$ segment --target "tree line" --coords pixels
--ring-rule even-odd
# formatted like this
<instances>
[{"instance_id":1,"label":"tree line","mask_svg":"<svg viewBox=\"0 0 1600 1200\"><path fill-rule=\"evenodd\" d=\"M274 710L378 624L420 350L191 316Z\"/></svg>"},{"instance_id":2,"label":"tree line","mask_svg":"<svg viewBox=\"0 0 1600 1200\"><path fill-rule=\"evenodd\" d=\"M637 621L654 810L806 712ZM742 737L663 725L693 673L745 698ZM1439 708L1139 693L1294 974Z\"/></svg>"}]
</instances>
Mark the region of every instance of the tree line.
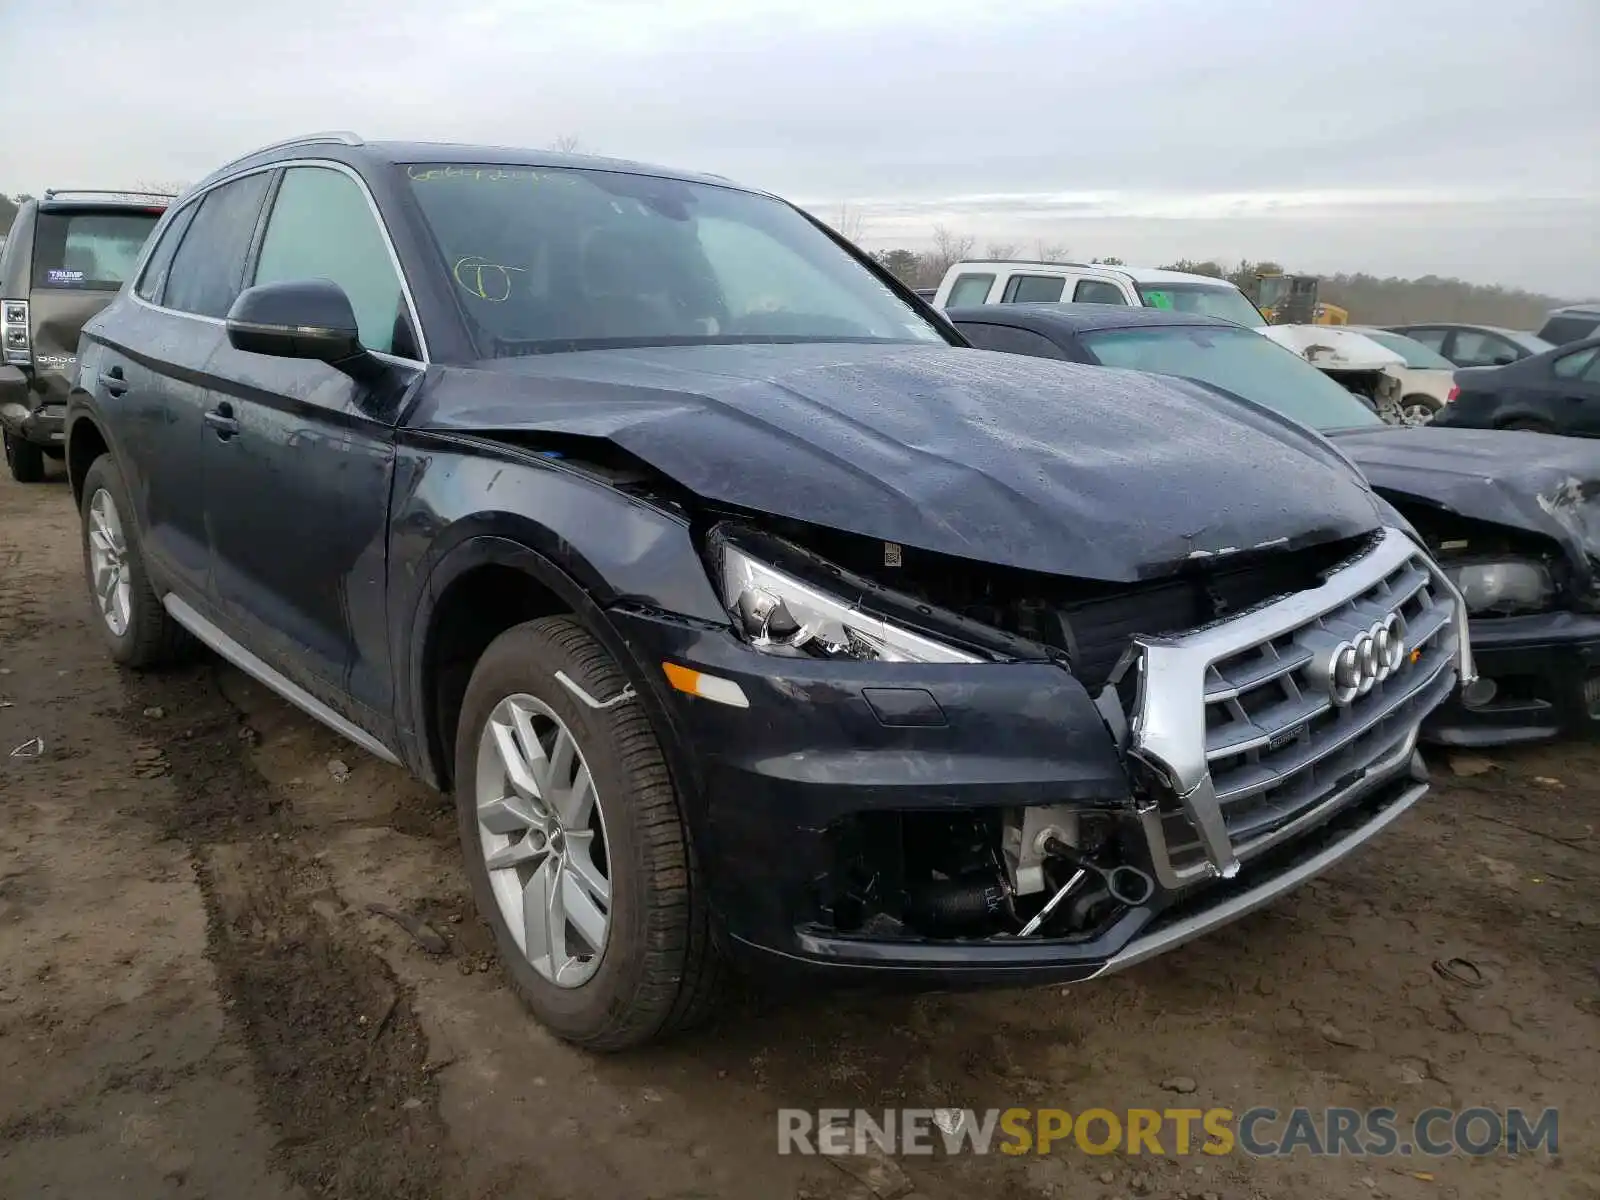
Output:
<instances>
[{"instance_id":1,"label":"tree line","mask_svg":"<svg viewBox=\"0 0 1600 1200\"><path fill-rule=\"evenodd\" d=\"M1381 325L1433 320L1488 324L1520 329L1539 329L1549 310L1569 301L1548 295L1497 285L1485 285L1431 275L1418 278L1381 277L1364 273L1339 273L1320 276L1319 299L1347 309L1351 322ZM1030 246L1007 242L984 242L980 253L978 238L935 226L930 249L919 251L901 248L870 251L873 257L900 280L915 288L935 288L952 264L973 258L1010 259L1057 262L1073 259L1066 246L1043 242ZM1284 273L1284 267L1278 262L1242 260L1230 267L1214 260L1182 259L1157 266L1225 279L1251 295L1258 274ZM830 224L859 244L862 223L847 208ZM1122 259L1109 256L1087 259L1091 263L1113 266L1124 265Z\"/></svg>"}]
</instances>

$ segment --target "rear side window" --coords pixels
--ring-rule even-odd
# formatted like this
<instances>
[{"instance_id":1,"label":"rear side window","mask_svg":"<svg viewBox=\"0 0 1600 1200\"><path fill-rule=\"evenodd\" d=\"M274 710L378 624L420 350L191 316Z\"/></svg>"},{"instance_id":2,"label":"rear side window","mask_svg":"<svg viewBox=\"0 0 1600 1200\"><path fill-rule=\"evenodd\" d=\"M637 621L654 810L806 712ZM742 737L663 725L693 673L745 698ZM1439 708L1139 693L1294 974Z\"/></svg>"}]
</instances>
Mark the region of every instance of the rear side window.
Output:
<instances>
[{"instance_id":1,"label":"rear side window","mask_svg":"<svg viewBox=\"0 0 1600 1200\"><path fill-rule=\"evenodd\" d=\"M1002 302L1011 303L1052 303L1061 301L1066 282L1065 278L1058 276L1039 276L1017 275L1009 279Z\"/></svg>"},{"instance_id":2,"label":"rear side window","mask_svg":"<svg viewBox=\"0 0 1600 1200\"><path fill-rule=\"evenodd\" d=\"M1580 378L1591 379L1596 376L1595 360L1600 354L1600 349L1591 348L1560 357L1552 365L1552 373L1559 378L1573 379Z\"/></svg>"},{"instance_id":3,"label":"rear side window","mask_svg":"<svg viewBox=\"0 0 1600 1200\"><path fill-rule=\"evenodd\" d=\"M254 283L261 284L325 278L339 285L349 298L357 319L361 343L370 350L388 353L394 349L397 323L401 316L401 286L382 233L361 186L339 171L318 167L288 169L278 191L260 251Z\"/></svg>"},{"instance_id":4,"label":"rear side window","mask_svg":"<svg viewBox=\"0 0 1600 1200\"><path fill-rule=\"evenodd\" d=\"M1011 327L971 322L958 324L959 329L976 347L989 350L1056 359L1065 359L1066 355L1053 343L1043 336L1031 331Z\"/></svg>"},{"instance_id":5,"label":"rear side window","mask_svg":"<svg viewBox=\"0 0 1600 1200\"><path fill-rule=\"evenodd\" d=\"M1555 345L1583 339L1592 335L1600 324L1600 318L1578 315L1563 315L1550 318L1539 332L1538 336Z\"/></svg>"},{"instance_id":6,"label":"rear side window","mask_svg":"<svg viewBox=\"0 0 1600 1200\"><path fill-rule=\"evenodd\" d=\"M115 291L130 277L148 237L162 214L156 211L87 211L39 212L35 231L33 273L33 287Z\"/></svg>"},{"instance_id":7,"label":"rear side window","mask_svg":"<svg viewBox=\"0 0 1600 1200\"><path fill-rule=\"evenodd\" d=\"M263 171L220 186L206 194L177 249L169 270L163 302L165 306L184 312L218 318L224 317L241 290L245 263L271 174Z\"/></svg>"},{"instance_id":8,"label":"rear side window","mask_svg":"<svg viewBox=\"0 0 1600 1200\"><path fill-rule=\"evenodd\" d=\"M199 204L190 204L176 213L161 235L145 267L135 291L140 298L155 304L160 303L172 262L182 238L198 209Z\"/></svg>"},{"instance_id":9,"label":"rear side window","mask_svg":"<svg viewBox=\"0 0 1600 1200\"><path fill-rule=\"evenodd\" d=\"M985 301L996 277L992 274L963 274L956 280L946 301L946 307L950 308L973 305L982 305Z\"/></svg>"},{"instance_id":10,"label":"rear side window","mask_svg":"<svg viewBox=\"0 0 1600 1200\"><path fill-rule=\"evenodd\" d=\"M1073 300L1080 303L1127 305L1128 302L1121 289L1115 284L1101 280L1081 280L1074 289Z\"/></svg>"}]
</instances>

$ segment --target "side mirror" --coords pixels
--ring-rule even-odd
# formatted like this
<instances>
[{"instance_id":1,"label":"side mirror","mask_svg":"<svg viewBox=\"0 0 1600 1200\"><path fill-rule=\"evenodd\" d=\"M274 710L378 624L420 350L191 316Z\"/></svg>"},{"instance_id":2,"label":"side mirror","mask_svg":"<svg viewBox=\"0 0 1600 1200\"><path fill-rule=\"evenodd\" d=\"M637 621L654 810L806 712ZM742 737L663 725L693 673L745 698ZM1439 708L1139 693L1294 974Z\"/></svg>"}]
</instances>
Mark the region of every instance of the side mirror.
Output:
<instances>
[{"instance_id":1,"label":"side mirror","mask_svg":"<svg viewBox=\"0 0 1600 1200\"><path fill-rule=\"evenodd\" d=\"M1492 365L1499 366L1503 366L1510 365L1516 361L1516 357L1510 354L1501 353L1494 356L1492 360Z\"/></svg>"},{"instance_id":2,"label":"side mirror","mask_svg":"<svg viewBox=\"0 0 1600 1200\"><path fill-rule=\"evenodd\" d=\"M226 326L230 344L240 351L277 357L320 361L342 367L346 360L367 358L360 341L358 324L348 296L339 285L323 278L264 284L244 290L227 313Z\"/></svg>"}]
</instances>

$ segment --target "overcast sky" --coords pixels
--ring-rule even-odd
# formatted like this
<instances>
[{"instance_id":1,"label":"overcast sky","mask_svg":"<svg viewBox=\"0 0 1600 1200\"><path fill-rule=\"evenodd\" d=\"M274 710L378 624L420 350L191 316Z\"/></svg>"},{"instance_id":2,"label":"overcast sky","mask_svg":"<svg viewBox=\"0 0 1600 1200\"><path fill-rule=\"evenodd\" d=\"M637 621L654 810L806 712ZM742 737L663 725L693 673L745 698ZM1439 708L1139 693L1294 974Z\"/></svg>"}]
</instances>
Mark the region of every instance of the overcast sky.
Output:
<instances>
[{"instance_id":1,"label":"overcast sky","mask_svg":"<svg viewBox=\"0 0 1600 1200\"><path fill-rule=\"evenodd\" d=\"M869 248L926 245L936 222L987 243L1052 244L1147 265L1176 258L1273 258L1303 270L1452 275L1576 296L1600 293L1600 0L1054 0L335 0L277 0L243 9L215 0L6 0L0 76L13 118L0 142L0 192L194 179L232 155L297 132L348 127L365 135L542 146L565 134L605 153L720 173L791 197L829 218L847 201L862 215L861 239Z\"/></svg>"}]
</instances>

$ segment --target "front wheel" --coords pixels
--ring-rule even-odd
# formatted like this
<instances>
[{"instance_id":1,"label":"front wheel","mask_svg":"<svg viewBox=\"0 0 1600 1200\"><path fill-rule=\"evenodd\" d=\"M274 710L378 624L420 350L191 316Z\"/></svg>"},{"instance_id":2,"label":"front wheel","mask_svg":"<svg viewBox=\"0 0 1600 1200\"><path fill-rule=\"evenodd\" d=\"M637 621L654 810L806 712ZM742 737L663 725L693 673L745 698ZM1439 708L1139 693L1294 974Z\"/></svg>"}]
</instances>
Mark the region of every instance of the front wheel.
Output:
<instances>
[{"instance_id":1,"label":"front wheel","mask_svg":"<svg viewBox=\"0 0 1600 1200\"><path fill-rule=\"evenodd\" d=\"M136 668L154 667L177 658L182 650L185 634L166 612L149 581L126 487L115 462L109 455L103 455L91 465L84 478L81 512L83 557L94 620L117 662Z\"/></svg>"},{"instance_id":2,"label":"front wheel","mask_svg":"<svg viewBox=\"0 0 1600 1200\"><path fill-rule=\"evenodd\" d=\"M3 433L4 456L12 478L19 483L37 483L45 479L44 452L42 448L8 431Z\"/></svg>"},{"instance_id":3,"label":"front wheel","mask_svg":"<svg viewBox=\"0 0 1600 1200\"><path fill-rule=\"evenodd\" d=\"M710 1009L719 963L711 943L707 911L676 792L653 728L636 697L602 709L589 706L556 678L559 671L590 696L603 700L622 695L628 681L609 654L581 625L567 617L549 617L514 627L493 640L475 668L462 704L455 758L456 807L467 871L477 907L490 926L514 989L541 1022L566 1040L597 1050L626 1050L689 1024Z\"/></svg>"},{"instance_id":4,"label":"front wheel","mask_svg":"<svg viewBox=\"0 0 1600 1200\"><path fill-rule=\"evenodd\" d=\"M1442 408L1442 404L1434 397L1423 394L1415 394L1404 397L1400 404L1401 423L1410 426L1429 424Z\"/></svg>"}]
</instances>

